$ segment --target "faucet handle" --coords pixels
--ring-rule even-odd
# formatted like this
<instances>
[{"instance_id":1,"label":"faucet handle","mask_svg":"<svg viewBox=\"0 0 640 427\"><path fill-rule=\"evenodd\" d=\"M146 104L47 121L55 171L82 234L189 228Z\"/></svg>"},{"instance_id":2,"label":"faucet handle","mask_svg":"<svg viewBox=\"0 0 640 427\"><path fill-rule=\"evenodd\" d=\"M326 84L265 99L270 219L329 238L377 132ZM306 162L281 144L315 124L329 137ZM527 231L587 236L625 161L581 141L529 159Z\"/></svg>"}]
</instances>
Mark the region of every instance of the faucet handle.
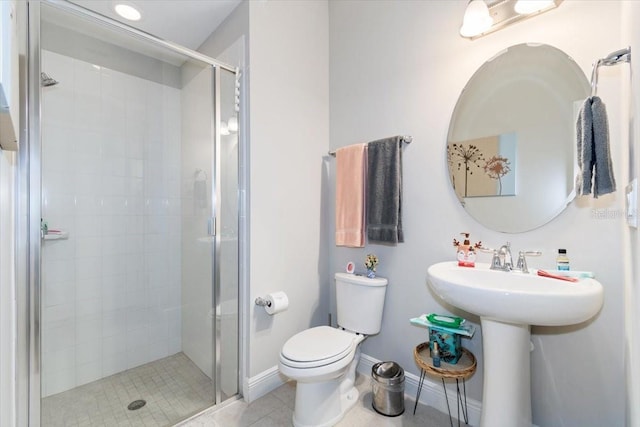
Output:
<instances>
[{"instance_id":1,"label":"faucet handle","mask_svg":"<svg viewBox=\"0 0 640 427\"><path fill-rule=\"evenodd\" d=\"M519 255L517 263L516 269L519 270L523 273L527 274L529 273L527 264L526 260L526 256L539 256L543 253L540 251L519 251Z\"/></svg>"},{"instance_id":2,"label":"faucet handle","mask_svg":"<svg viewBox=\"0 0 640 427\"><path fill-rule=\"evenodd\" d=\"M513 264L511 252L511 247L510 242L507 241L504 245L501 246L498 253L501 258L502 262L502 266L505 271L509 271L512 270Z\"/></svg>"},{"instance_id":3,"label":"faucet handle","mask_svg":"<svg viewBox=\"0 0 640 427\"><path fill-rule=\"evenodd\" d=\"M491 248L485 246L477 247L478 250L483 252L492 254L492 259L490 265L490 269L495 270L504 270L503 263L500 256L501 249L497 249Z\"/></svg>"},{"instance_id":4,"label":"faucet handle","mask_svg":"<svg viewBox=\"0 0 640 427\"><path fill-rule=\"evenodd\" d=\"M500 258L499 251L494 249L491 264L490 269L495 270L503 270L503 266L502 262Z\"/></svg>"}]
</instances>

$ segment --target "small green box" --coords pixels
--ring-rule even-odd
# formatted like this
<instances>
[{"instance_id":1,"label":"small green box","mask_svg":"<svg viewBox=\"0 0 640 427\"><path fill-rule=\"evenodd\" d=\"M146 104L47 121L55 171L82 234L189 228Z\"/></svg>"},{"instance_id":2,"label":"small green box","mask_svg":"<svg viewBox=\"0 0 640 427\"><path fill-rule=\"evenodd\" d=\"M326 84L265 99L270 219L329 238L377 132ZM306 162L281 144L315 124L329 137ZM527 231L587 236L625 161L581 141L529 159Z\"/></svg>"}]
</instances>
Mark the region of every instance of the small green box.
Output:
<instances>
[{"instance_id":1,"label":"small green box","mask_svg":"<svg viewBox=\"0 0 640 427\"><path fill-rule=\"evenodd\" d=\"M462 335L453 333L443 328L440 328L436 326L429 326L429 342L430 350L433 350L433 343L437 341L441 360L450 364L456 364L462 355L461 336Z\"/></svg>"}]
</instances>

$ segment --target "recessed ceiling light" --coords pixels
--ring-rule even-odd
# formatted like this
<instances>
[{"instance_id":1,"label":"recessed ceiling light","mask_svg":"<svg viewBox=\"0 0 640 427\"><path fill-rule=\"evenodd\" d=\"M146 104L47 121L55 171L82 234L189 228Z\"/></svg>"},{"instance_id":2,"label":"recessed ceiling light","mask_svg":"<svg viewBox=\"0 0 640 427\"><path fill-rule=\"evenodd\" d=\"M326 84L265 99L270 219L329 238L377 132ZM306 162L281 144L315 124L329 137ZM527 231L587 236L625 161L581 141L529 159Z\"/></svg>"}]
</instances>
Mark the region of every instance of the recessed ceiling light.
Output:
<instances>
[{"instance_id":1,"label":"recessed ceiling light","mask_svg":"<svg viewBox=\"0 0 640 427\"><path fill-rule=\"evenodd\" d=\"M140 11L130 4L124 3L117 3L114 7L115 12L119 15L125 19L132 21L136 21L140 20L142 15Z\"/></svg>"}]
</instances>

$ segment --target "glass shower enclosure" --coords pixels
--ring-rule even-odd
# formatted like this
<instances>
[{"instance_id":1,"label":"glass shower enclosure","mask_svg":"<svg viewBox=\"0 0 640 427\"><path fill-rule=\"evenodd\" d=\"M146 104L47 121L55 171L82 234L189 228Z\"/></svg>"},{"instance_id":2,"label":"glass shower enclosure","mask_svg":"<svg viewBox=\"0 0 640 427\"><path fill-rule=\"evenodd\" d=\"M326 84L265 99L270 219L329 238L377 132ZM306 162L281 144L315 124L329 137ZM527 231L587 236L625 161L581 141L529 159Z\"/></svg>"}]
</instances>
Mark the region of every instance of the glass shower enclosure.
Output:
<instances>
[{"instance_id":1,"label":"glass shower enclosure","mask_svg":"<svg viewBox=\"0 0 640 427\"><path fill-rule=\"evenodd\" d=\"M68 3L29 2L28 119L27 155L22 155L20 166L28 178L29 296L30 345L29 356L29 426L96 425L170 425L238 394L238 301L238 129L237 70L212 59L129 28Z\"/></svg>"}]
</instances>

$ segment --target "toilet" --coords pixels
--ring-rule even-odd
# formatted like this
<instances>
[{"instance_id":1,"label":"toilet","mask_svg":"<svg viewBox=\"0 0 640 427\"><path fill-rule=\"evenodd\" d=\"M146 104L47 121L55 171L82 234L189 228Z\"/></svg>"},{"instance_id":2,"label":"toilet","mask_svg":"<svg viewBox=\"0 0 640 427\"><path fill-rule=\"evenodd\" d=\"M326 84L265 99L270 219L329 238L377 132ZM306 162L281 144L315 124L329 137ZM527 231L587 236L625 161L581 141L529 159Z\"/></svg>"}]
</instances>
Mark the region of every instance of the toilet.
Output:
<instances>
[{"instance_id":1,"label":"toilet","mask_svg":"<svg viewBox=\"0 0 640 427\"><path fill-rule=\"evenodd\" d=\"M336 273L335 277L338 327L322 326L311 328L300 332L289 339L283 346L280 356L279 369L282 374L297 382L293 423L294 427L322 427L335 425L358 400L359 394L355 386L356 369L360 355L360 345L368 335L376 334L380 331L387 283L387 279L378 277L372 278L354 274Z\"/></svg>"}]
</instances>

